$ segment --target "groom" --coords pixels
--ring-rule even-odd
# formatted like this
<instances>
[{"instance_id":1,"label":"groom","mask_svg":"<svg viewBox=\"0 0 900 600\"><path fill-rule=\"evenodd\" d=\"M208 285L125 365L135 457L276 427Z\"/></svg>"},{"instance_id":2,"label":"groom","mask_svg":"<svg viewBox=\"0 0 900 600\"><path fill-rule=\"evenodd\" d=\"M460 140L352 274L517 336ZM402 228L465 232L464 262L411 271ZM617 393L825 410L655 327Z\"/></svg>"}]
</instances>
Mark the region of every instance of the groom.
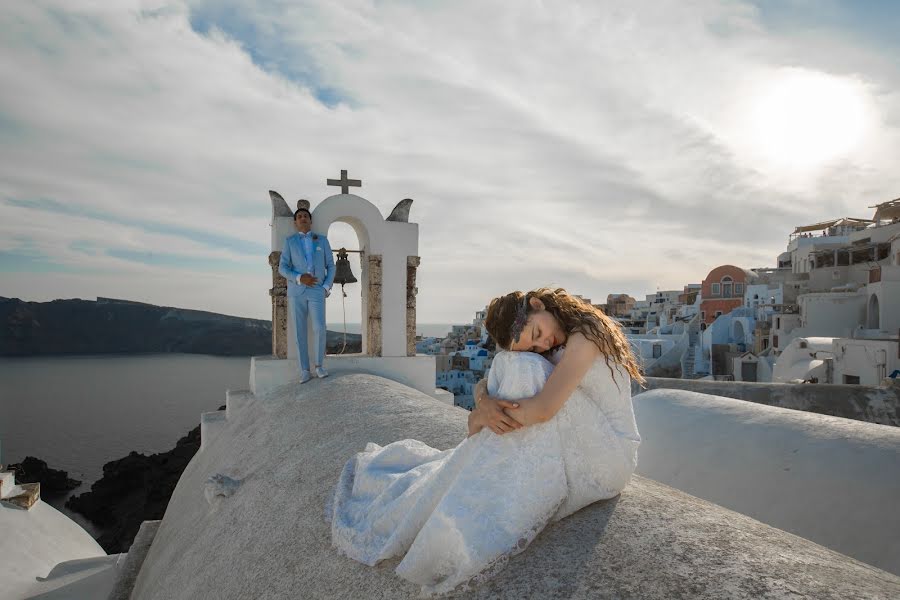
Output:
<instances>
[{"instance_id":1,"label":"groom","mask_svg":"<svg viewBox=\"0 0 900 600\"><path fill-rule=\"evenodd\" d=\"M308 346L307 316L311 316L314 336L315 370L317 377L322 378L329 376L323 365L326 344L325 299L329 296L335 275L335 266L330 245L325 236L311 232L312 220L308 201L300 200L294 215L294 223L298 233L286 238L279 265L279 273L286 278L288 285L287 295L290 309L293 313L297 340L299 365L301 371L300 382L305 383L311 379Z\"/></svg>"}]
</instances>

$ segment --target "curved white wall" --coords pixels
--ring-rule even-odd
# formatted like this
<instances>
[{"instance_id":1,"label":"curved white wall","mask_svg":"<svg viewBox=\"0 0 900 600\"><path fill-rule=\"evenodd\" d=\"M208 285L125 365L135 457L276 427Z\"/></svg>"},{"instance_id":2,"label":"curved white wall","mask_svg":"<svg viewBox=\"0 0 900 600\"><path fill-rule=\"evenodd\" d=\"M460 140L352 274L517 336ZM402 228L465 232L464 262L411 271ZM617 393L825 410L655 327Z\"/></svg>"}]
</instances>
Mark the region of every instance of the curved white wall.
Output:
<instances>
[{"instance_id":1,"label":"curved white wall","mask_svg":"<svg viewBox=\"0 0 900 600\"><path fill-rule=\"evenodd\" d=\"M641 440L637 473L713 502L891 572L900 574L900 512L896 509L900 493L900 428L781 408L682 390L656 389L636 395L633 399Z\"/></svg>"},{"instance_id":2,"label":"curved white wall","mask_svg":"<svg viewBox=\"0 0 900 600\"><path fill-rule=\"evenodd\" d=\"M73 521L46 503L40 500L27 510L0 504L0 595L4 598L24 598L37 587L37 577L45 578L54 566L63 561L100 556L107 556L105 552L89 534Z\"/></svg>"},{"instance_id":3,"label":"curved white wall","mask_svg":"<svg viewBox=\"0 0 900 600\"><path fill-rule=\"evenodd\" d=\"M825 383L825 373L824 358L833 356L832 347L833 338L827 337L798 337L793 339L778 357L773 368L772 377L772 382L786 383L818 377L820 383Z\"/></svg>"}]
</instances>

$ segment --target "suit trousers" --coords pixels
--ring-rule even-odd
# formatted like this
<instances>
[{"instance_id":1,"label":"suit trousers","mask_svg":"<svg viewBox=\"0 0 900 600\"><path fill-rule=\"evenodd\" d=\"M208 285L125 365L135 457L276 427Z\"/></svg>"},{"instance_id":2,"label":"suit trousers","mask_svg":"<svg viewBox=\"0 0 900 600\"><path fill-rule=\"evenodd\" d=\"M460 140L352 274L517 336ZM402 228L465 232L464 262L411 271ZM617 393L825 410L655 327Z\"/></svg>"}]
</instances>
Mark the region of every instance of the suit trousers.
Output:
<instances>
[{"instance_id":1,"label":"suit trousers","mask_svg":"<svg viewBox=\"0 0 900 600\"><path fill-rule=\"evenodd\" d=\"M308 328L307 317L311 317L313 333L315 365L322 367L326 349L325 290L321 287L308 287L299 295L288 296L289 305L293 314L297 341L299 366L301 371L310 371L310 366L308 344Z\"/></svg>"}]
</instances>

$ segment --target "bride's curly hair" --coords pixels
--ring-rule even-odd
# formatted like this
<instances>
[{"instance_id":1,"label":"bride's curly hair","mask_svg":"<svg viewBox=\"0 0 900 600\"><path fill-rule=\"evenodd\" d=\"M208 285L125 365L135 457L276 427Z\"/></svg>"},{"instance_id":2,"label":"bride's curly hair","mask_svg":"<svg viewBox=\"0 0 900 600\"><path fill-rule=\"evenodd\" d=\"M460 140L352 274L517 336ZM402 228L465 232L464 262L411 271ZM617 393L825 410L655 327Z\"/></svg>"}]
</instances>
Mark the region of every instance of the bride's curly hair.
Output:
<instances>
[{"instance_id":1,"label":"bride's curly hair","mask_svg":"<svg viewBox=\"0 0 900 600\"><path fill-rule=\"evenodd\" d=\"M643 384L644 379L630 345L619 324L594 306L570 294L562 288L555 289L544 287L526 293L517 291L495 298L490 302L484 321L484 326L497 345L507 350L512 342L512 329L519 308L525 301L528 315L536 311L530 304L530 298L538 298L549 312L558 320L567 335L579 332L596 345L604 355L607 364L612 372L610 361L621 364L634 381Z\"/></svg>"}]
</instances>

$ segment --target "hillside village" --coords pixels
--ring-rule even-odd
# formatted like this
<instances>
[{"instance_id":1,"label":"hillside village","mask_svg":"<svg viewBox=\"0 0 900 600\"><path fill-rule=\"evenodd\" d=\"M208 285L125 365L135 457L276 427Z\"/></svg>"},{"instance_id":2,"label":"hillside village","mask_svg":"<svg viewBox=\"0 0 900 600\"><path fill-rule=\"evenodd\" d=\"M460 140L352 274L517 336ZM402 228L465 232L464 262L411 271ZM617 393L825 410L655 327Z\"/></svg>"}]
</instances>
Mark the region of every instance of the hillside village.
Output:
<instances>
[{"instance_id":1,"label":"hillside village","mask_svg":"<svg viewBox=\"0 0 900 600\"><path fill-rule=\"evenodd\" d=\"M610 294L602 305L582 298L621 323L648 376L752 382L850 384L875 386L900 377L900 198L870 207L875 210L870 218L842 217L796 227L789 235L785 251L775 257L775 266L749 268L726 264L711 269L699 283L686 283L681 290L660 290L640 300L626 294ZM496 350L483 327L486 309L477 311L471 325L455 325L445 338L417 337L416 352L436 356L436 386L454 393L456 406L473 409L473 387L486 374Z\"/></svg>"}]
</instances>

